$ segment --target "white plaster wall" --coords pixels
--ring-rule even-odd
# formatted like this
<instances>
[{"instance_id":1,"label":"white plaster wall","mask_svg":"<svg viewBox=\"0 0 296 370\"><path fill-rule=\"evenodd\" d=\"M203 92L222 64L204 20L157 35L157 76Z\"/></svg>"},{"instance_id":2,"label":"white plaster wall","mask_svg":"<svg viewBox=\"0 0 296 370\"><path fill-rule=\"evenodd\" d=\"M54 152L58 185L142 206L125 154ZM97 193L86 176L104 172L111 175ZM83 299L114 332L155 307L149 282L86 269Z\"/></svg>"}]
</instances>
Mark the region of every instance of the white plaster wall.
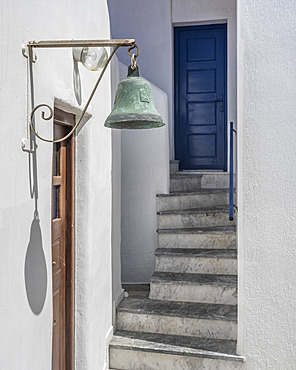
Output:
<instances>
[{"instance_id":1,"label":"white plaster wall","mask_svg":"<svg viewBox=\"0 0 296 370\"><path fill-rule=\"evenodd\" d=\"M168 103L169 107L168 114L168 120L170 140L170 156L172 160L174 155L173 148L173 84L173 46L171 16L171 0L124 0L108 0L109 11L110 15L111 32L113 38L124 38L126 37L135 38L140 50L140 55L138 59L138 63L141 69L142 76L164 91L168 96ZM130 59L125 50L119 50L118 53L119 60L126 65L130 65Z\"/></svg>"},{"instance_id":2,"label":"white plaster wall","mask_svg":"<svg viewBox=\"0 0 296 370\"><path fill-rule=\"evenodd\" d=\"M233 121L236 125L237 119L237 102L236 79L236 64L237 66L236 47L237 42L236 37L237 33L236 28L236 0L172 0L172 21L175 26L197 25L204 24L227 23L227 107L227 111L228 133L229 131L229 122ZM228 149L229 147L229 133L228 135ZM228 160L228 169L229 167L229 158Z\"/></svg>"},{"instance_id":3,"label":"white plaster wall","mask_svg":"<svg viewBox=\"0 0 296 370\"><path fill-rule=\"evenodd\" d=\"M295 287L296 275L295 263L296 257L295 239L296 209L295 185L296 181L296 168L294 164L296 155L295 142L295 127L296 107L295 103L296 85L296 45L295 41L296 25L296 1L280 2L276 0L263 1L241 0L238 7L238 65L239 121L238 125L239 139L239 278L239 352L246 356L245 369L295 369L296 357L295 353L296 339L296 313L295 309L296 293Z\"/></svg>"},{"instance_id":4,"label":"white plaster wall","mask_svg":"<svg viewBox=\"0 0 296 370\"><path fill-rule=\"evenodd\" d=\"M122 297L123 293L121 282L121 130L111 130L112 140L112 286L113 308L113 322L114 328L116 323L116 306L118 302ZM117 56L115 55L111 63L112 70L111 77L112 99L112 103L114 102L117 86L120 81L119 74L119 64Z\"/></svg>"},{"instance_id":5,"label":"white plaster wall","mask_svg":"<svg viewBox=\"0 0 296 370\"><path fill-rule=\"evenodd\" d=\"M30 156L20 149L21 139L26 136L26 118L30 110L30 103L27 111L27 89L26 60L21 54L22 43L31 40L109 38L109 20L106 2L55 1L43 2L35 0L28 2L17 0L3 0L1 10L1 66L0 70L1 124L1 146L0 161L1 175L0 214L1 254L2 266L0 274L1 301L0 308L0 368L16 370L51 369L52 298L51 275L51 171L52 145L39 141L36 156ZM89 110L92 117L81 130L76 141L76 346L76 369L103 369L106 364L106 338L112 328L111 243L111 131L103 128L103 123L111 108L110 70L105 76ZM38 60L34 67L35 104L44 103L53 104L55 98L64 101L58 104L63 107L77 106L74 99L72 80L72 58L70 50L37 50ZM98 74L81 69L84 103L88 96ZM41 122L38 117L38 131L49 138L52 133L52 122ZM35 220L30 230L37 205L40 221ZM35 195L31 195L30 181L35 190ZM28 299L25 286L32 292Z\"/></svg>"},{"instance_id":6,"label":"white plaster wall","mask_svg":"<svg viewBox=\"0 0 296 370\"><path fill-rule=\"evenodd\" d=\"M223 22L228 24L228 115L227 120L236 122L236 0L164 0L160 1L154 0L150 1L140 0L108 0L110 15L112 37L135 37L140 48L140 56L138 60L144 77L160 88L168 95L169 113L169 137L170 159L174 159L174 104L173 100L174 78L173 61L174 55L173 26L180 26L216 23ZM124 49L118 52L120 62L128 64L130 60Z\"/></svg>"},{"instance_id":7,"label":"white plaster wall","mask_svg":"<svg viewBox=\"0 0 296 370\"><path fill-rule=\"evenodd\" d=\"M231 119L236 122L236 9L235 0L194 1L190 0L183 1L175 0L156 1L130 0L123 1L117 0L108 0L112 37L116 38L129 37L135 37L140 50L138 61L142 75L165 92L168 97L168 121L170 158L174 158L173 115L173 26L207 23L228 22L228 123ZM160 138L156 130L155 134L151 133L151 138L145 133L122 133L122 276L123 282L148 282L154 268L154 261L156 217L154 212L155 202L154 196L155 192L168 192L167 186L168 178L167 166L162 160L166 157L165 149L156 153L154 164L151 148L156 146L163 148L165 138ZM131 63L125 50L119 50L118 55L120 61L126 64ZM154 177L150 177L152 165ZM150 195L145 199L146 189ZM151 139L155 136L158 140ZM159 99L155 99L157 105Z\"/></svg>"},{"instance_id":8,"label":"white plaster wall","mask_svg":"<svg viewBox=\"0 0 296 370\"><path fill-rule=\"evenodd\" d=\"M168 193L169 189L169 166L168 143L168 125L160 128L145 130L130 130L122 131L121 156L122 154L122 200L121 205L122 213L121 226L122 224L121 244L122 266L122 283L148 283L154 270L155 256L154 254L157 247L157 239L156 194L161 193ZM156 108L166 123L168 120L168 106L167 95L153 84L151 84L155 104ZM120 63L120 79L126 78L127 73L127 67Z\"/></svg>"}]
</instances>

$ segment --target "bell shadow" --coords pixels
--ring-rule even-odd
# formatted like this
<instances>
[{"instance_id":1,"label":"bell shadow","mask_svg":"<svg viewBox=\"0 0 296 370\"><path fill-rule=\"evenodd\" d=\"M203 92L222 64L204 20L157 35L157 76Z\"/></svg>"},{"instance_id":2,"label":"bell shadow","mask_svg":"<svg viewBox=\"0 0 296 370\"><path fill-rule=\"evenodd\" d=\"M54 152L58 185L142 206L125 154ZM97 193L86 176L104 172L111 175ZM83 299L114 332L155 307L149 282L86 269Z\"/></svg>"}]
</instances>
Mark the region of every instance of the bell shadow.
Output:
<instances>
[{"instance_id":1,"label":"bell shadow","mask_svg":"<svg viewBox=\"0 0 296 370\"><path fill-rule=\"evenodd\" d=\"M31 309L34 314L39 315L43 309L46 297L47 289L47 269L45 255L43 249L42 235L38 210L38 186L37 163L37 148L35 136L31 136L30 145L34 150L28 154L29 180L30 194L31 199L34 199L35 209L30 231L30 235L25 260L24 271L25 285L28 302ZM32 108L34 106L34 94L32 62L32 54L29 54L28 67L30 86L30 95Z\"/></svg>"},{"instance_id":2,"label":"bell shadow","mask_svg":"<svg viewBox=\"0 0 296 370\"><path fill-rule=\"evenodd\" d=\"M31 224L30 237L25 260L25 283L28 302L33 313L37 315L40 314L43 308L45 301L47 289L47 270L44 252L43 250L42 237L40 225L40 221L38 216L38 212L35 212L33 220Z\"/></svg>"}]
</instances>

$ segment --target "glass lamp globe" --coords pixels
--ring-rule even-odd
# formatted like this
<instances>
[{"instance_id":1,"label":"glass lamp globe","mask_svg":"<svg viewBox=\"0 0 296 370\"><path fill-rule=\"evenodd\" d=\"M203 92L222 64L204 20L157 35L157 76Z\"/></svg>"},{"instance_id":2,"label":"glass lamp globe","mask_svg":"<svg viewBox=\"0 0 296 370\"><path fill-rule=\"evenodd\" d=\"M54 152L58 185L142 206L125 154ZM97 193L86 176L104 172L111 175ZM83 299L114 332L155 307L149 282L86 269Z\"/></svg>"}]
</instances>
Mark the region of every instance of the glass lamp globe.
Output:
<instances>
[{"instance_id":1,"label":"glass lamp globe","mask_svg":"<svg viewBox=\"0 0 296 370\"><path fill-rule=\"evenodd\" d=\"M102 69L105 65L108 58L107 50L103 47L84 47L82 48L73 48L73 54L74 60L82 63L86 69L90 70L91 71L96 71Z\"/></svg>"}]
</instances>

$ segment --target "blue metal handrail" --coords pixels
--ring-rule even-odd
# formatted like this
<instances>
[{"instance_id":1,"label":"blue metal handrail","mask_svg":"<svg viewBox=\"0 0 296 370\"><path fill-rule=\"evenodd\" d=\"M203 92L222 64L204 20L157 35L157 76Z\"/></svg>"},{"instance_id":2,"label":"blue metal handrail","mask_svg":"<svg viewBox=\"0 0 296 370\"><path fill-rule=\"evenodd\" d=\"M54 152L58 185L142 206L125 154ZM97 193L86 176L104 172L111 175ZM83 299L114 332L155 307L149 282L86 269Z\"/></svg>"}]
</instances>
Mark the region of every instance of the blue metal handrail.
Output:
<instances>
[{"instance_id":1,"label":"blue metal handrail","mask_svg":"<svg viewBox=\"0 0 296 370\"><path fill-rule=\"evenodd\" d=\"M233 170L233 132L237 132L233 129L233 122L230 122L230 165L229 192L229 220L232 221L234 220L234 194L233 175L234 177Z\"/></svg>"}]
</instances>

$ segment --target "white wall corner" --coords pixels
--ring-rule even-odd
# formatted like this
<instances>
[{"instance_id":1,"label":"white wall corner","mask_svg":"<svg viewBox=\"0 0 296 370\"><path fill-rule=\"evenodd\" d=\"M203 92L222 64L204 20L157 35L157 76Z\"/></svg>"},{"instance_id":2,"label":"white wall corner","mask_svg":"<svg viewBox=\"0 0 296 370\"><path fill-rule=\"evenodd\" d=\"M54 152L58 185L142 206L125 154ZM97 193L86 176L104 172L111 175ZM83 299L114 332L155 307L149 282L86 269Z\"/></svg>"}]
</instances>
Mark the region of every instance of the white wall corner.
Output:
<instances>
[{"instance_id":1,"label":"white wall corner","mask_svg":"<svg viewBox=\"0 0 296 370\"><path fill-rule=\"evenodd\" d=\"M112 317L113 331L114 333L116 330L116 310L119 304L120 304L124 297L124 289L122 289L120 293L118 295L113 301L113 313Z\"/></svg>"},{"instance_id":2,"label":"white wall corner","mask_svg":"<svg viewBox=\"0 0 296 370\"><path fill-rule=\"evenodd\" d=\"M105 352L105 361L104 370L109 370L109 344L113 336L113 326L111 326L108 333L106 337Z\"/></svg>"}]
</instances>

